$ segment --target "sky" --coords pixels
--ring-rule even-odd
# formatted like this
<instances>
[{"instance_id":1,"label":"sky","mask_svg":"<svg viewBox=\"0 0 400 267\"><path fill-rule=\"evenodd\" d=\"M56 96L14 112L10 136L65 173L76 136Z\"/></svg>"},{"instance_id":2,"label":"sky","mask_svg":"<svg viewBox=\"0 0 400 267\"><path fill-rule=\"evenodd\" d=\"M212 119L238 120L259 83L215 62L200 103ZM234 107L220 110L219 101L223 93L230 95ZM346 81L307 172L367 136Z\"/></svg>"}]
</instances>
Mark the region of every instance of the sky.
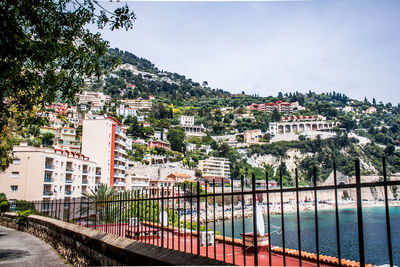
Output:
<instances>
[{"instance_id":1,"label":"sky","mask_svg":"<svg viewBox=\"0 0 400 267\"><path fill-rule=\"evenodd\" d=\"M363 100L365 96L371 101L373 97L378 101L389 102L396 104L400 102L400 0L315 0L311 1L206 2L127 2L130 8L135 11L137 17L133 30L101 31L103 38L110 42L110 46L131 52L138 56L150 60L160 69L181 74L198 82L207 81L212 88L218 88L234 93L243 92L263 96L276 95L280 92L303 92L314 91L319 93L335 91L343 93L352 98ZM111 9L121 5L122 1L118 3L101 2L104 7ZM99 31L94 27L89 27L93 31Z\"/></svg>"}]
</instances>

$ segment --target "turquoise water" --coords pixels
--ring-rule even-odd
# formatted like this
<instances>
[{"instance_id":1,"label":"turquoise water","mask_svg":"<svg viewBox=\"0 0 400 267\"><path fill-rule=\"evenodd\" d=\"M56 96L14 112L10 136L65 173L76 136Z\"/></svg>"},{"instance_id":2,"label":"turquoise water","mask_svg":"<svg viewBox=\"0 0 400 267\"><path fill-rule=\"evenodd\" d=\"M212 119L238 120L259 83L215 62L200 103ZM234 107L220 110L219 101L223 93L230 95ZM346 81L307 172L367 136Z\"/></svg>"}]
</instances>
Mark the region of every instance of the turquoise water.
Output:
<instances>
[{"instance_id":1,"label":"turquoise water","mask_svg":"<svg viewBox=\"0 0 400 267\"><path fill-rule=\"evenodd\" d=\"M363 207L363 220L365 252L366 263L379 265L389 263L387 244L387 240L385 210L383 207ZM356 209L339 209L340 225L340 237L342 258L359 261L358 248L357 213ZM335 214L334 210L322 210L318 211L319 237L319 249L320 253L326 255L337 256L336 233ZM315 241L314 211L308 211L300 213L301 237L302 251L316 252ZM400 267L400 207L390 207L390 215L394 264ZM285 244L287 248L298 249L296 213L285 213ZM271 245L282 246L281 221L280 215L271 215ZM234 229L235 237L240 238L240 233L242 233L242 218L234 221ZM245 232L253 232L253 222L252 218L245 218ZM232 221L225 221L225 232L226 236L232 236ZM216 222L216 230L222 234L222 222ZM266 232L267 232L267 218L265 215L264 219ZM209 227L214 226L210 223Z\"/></svg>"}]
</instances>

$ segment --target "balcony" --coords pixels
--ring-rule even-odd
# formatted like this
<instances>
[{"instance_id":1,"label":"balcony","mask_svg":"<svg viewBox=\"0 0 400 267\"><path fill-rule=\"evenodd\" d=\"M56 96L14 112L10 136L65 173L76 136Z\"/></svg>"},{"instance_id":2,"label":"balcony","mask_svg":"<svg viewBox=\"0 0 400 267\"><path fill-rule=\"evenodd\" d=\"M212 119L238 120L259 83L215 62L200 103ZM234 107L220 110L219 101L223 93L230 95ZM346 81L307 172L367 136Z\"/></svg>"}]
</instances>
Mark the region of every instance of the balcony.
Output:
<instances>
[{"instance_id":1,"label":"balcony","mask_svg":"<svg viewBox=\"0 0 400 267\"><path fill-rule=\"evenodd\" d=\"M65 195L69 196L72 195L72 191L65 191Z\"/></svg>"},{"instance_id":2,"label":"balcony","mask_svg":"<svg viewBox=\"0 0 400 267\"><path fill-rule=\"evenodd\" d=\"M128 146L127 145L123 140L117 140L119 139L115 140L115 144L116 143L124 147Z\"/></svg>"},{"instance_id":3,"label":"balcony","mask_svg":"<svg viewBox=\"0 0 400 267\"><path fill-rule=\"evenodd\" d=\"M88 174L88 170L86 169L85 169L81 172L84 174Z\"/></svg>"},{"instance_id":4,"label":"balcony","mask_svg":"<svg viewBox=\"0 0 400 267\"><path fill-rule=\"evenodd\" d=\"M55 166L51 164L47 164L46 162L45 167L45 169L48 170L54 170Z\"/></svg>"},{"instance_id":5,"label":"balcony","mask_svg":"<svg viewBox=\"0 0 400 267\"><path fill-rule=\"evenodd\" d=\"M44 199L46 197L51 197L53 194L53 192L49 191L44 191L43 194Z\"/></svg>"},{"instance_id":6,"label":"balcony","mask_svg":"<svg viewBox=\"0 0 400 267\"><path fill-rule=\"evenodd\" d=\"M116 131L116 135L118 135L125 139L127 138L126 134L121 131L117 132Z\"/></svg>"},{"instance_id":7,"label":"balcony","mask_svg":"<svg viewBox=\"0 0 400 267\"><path fill-rule=\"evenodd\" d=\"M74 183L73 182L73 180L66 179L65 182L65 183L70 184Z\"/></svg>"},{"instance_id":8,"label":"balcony","mask_svg":"<svg viewBox=\"0 0 400 267\"><path fill-rule=\"evenodd\" d=\"M123 182L118 182L114 183L114 186L125 186L127 185Z\"/></svg>"},{"instance_id":9,"label":"balcony","mask_svg":"<svg viewBox=\"0 0 400 267\"><path fill-rule=\"evenodd\" d=\"M126 174L120 173L116 173L115 172L114 177L119 178L124 178L125 179L127 177Z\"/></svg>"},{"instance_id":10,"label":"balcony","mask_svg":"<svg viewBox=\"0 0 400 267\"><path fill-rule=\"evenodd\" d=\"M126 159L122 157L118 156L116 156L115 155L114 160L117 160L125 163L126 161Z\"/></svg>"},{"instance_id":11,"label":"balcony","mask_svg":"<svg viewBox=\"0 0 400 267\"><path fill-rule=\"evenodd\" d=\"M96 172L95 175L97 176L101 176L101 172Z\"/></svg>"},{"instance_id":12,"label":"balcony","mask_svg":"<svg viewBox=\"0 0 400 267\"><path fill-rule=\"evenodd\" d=\"M132 188L137 187L149 187L149 182L132 182L131 186Z\"/></svg>"},{"instance_id":13,"label":"balcony","mask_svg":"<svg viewBox=\"0 0 400 267\"><path fill-rule=\"evenodd\" d=\"M122 170L126 170L126 167L122 165L116 164L115 163L114 168Z\"/></svg>"},{"instance_id":14,"label":"balcony","mask_svg":"<svg viewBox=\"0 0 400 267\"><path fill-rule=\"evenodd\" d=\"M117 152L122 154L125 155L126 155L126 153L125 149L121 148L115 148L115 152L116 150Z\"/></svg>"},{"instance_id":15,"label":"balcony","mask_svg":"<svg viewBox=\"0 0 400 267\"><path fill-rule=\"evenodd\" d=\"M53 183L54 181L51 177L47 176L44 176L44 183Z\"/></svg>"},{"instance_id":16,"label":"balcony","mask_svg":"<svg viewBox=\"0 0 400 267\"><path fill-rule=\"evenodd\" d=\"M74 172L74 169L71 167L66 167L66 172Z\"/></svg>"},{"instance_id":17,"label":"balcony","mask_svg":"<svg viewBox=\"0 0 400 267\"><path fill-rule=\"evenodd\" d=\"M86 185L90 182L87 180L82 180L82 184L85 185Z\"/></svg>"}]
</instances>

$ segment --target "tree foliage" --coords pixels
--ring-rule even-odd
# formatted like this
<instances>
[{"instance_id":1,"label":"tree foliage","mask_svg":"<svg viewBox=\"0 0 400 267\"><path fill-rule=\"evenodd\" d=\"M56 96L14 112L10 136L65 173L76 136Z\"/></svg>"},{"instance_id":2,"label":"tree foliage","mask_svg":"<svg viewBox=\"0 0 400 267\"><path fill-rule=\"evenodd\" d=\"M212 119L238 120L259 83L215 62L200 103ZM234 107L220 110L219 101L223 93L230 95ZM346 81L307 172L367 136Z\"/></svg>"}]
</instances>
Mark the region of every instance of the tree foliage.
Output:
<instances>
[{"instance_id":1,"label":"tree foliage","mask_svg":"<svg viewBox=\"0 0 400 267\"><path fill-rule=\"evenodd\" d=\"M109 26L111 30L122 28L127 30L132 28L135 16L126 5L111 12L104 9L94 0L81 1L71 0L56 0L52 1L34 0L23 0L19 1L5 0L0 3L0 16L2 23L0 30L0 88L0 125L1 139L0 158L10 158L8 141L10 131L15 131L19 128L38 123L36 112L42 110L57 98L72 102L75 95L83 86L85 77L99 77L118 64L117 57L108 53L108 42L102 39L99 33L92 33L86 28L88 24L96 23L99 29ZM3 169L8 165L9 161L2 162L1 169ZM16 129L10 126L11 121L16 121Z\"/></svg>"}]
</instances>

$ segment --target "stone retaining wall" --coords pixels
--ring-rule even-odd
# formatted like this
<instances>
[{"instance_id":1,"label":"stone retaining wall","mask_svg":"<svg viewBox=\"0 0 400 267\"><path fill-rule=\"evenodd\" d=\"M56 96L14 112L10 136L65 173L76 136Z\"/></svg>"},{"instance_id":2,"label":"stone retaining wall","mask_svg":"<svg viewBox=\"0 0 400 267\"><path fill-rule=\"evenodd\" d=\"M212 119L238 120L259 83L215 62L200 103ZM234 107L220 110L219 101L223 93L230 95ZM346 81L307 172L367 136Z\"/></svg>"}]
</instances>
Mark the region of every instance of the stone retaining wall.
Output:
<instances>
[{"instance_id":1,"label":"stone retaining wall","mask_svg":"<svg viewBox=\"0 0 400 267\"><path fill-rule=\"evenodd\" d=\"M163 265L227 265L225 263L204 257L171 250L150 245L126 238L121 237L91 229L54 219L35 215L28 216L27 225L21 229L45 241L55 248L57 252L69 262L75 266L104 265ZM0 224L10 228L18 229L15 213L5 213L0 218Z\"/></svg>"}]
</instances>

